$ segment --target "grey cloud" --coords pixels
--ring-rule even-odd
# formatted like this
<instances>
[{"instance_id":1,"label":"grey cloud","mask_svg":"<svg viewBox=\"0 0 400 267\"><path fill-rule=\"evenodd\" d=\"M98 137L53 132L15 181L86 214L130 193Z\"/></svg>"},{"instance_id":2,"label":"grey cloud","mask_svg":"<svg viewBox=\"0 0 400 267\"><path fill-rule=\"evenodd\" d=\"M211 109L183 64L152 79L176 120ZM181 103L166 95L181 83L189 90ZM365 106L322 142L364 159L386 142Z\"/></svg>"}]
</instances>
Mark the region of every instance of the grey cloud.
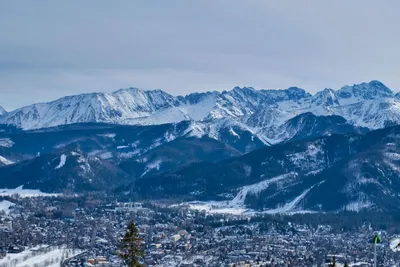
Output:
<instances>
[{"instance_id":1,"label":"grey cloud","mask_svg":"<svg viewBox=\"0 0 400 267\"><path fill-rule=\"evenodd\" d=\"M284 88L295 84L312 92L327 87L337 88L345 84L379 79L395 90L400 87L398 76L400 56L400 37L397 30L400 20L396 13L400 6L398 1L346 0L332 1L306 0L302 1L226 0L181 1L176 0L132 1L16 1L0 2L0 105L10 109L38 101L47 101L68 94L97 91L112 91L121 87L162 88L174 95L197 91L228 89L236 85L245 85L260 88Z\"/></svg>"}]
</instances>

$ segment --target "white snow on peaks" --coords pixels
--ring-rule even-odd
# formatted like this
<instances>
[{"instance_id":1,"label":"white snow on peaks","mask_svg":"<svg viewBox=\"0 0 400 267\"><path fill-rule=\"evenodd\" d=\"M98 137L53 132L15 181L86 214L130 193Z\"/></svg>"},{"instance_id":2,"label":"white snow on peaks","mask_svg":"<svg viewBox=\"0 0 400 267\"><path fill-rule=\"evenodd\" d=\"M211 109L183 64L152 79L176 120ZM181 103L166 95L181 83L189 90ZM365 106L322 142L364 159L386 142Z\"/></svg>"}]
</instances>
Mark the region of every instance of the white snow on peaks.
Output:
<instances>
[{"instance_id":1,"label":"white snow on peaks","mask_svg":"<svg viewBox=\"0 0 400 267\"><path fill-rule=\"evenodd\" d=\"M216 106L216 100L217 98L215 94L214 94L207 96L197 103L195 104L185 104L181 106L180 105L181 110L190 116L193 120L198 121L200 121L204 119L209 115L211 110Z\"/></svg>"},{"instance_id":2,"label":"white snow on peaks","mask_svg":"<svg viewBox=\"0 0 400 267\"><path fill-rule=\"evenodd\" d=\"M7 148L13 147L14 143L15 144L11 139L7 138L0 138L0 146L3 147L9 147Z\"/></svg>"},{"instance_id":3,"label":"white snow on peaks","mask_svg":"<svg viewBox=\"0 0 400 267\"><path fill-rule=\"evenodd\" d=\"M381 128L389 124L400 124L400 98L394 96L388 88L378 81L343 87L339 90L327 89L320 91L313 96L298 88L291 88L284 90L256 90L252 88L242 88L236 87L229 91L218 92L196 93L185 96L174 97L160 90L145 91L134 88L122 89L110 94L104 93L85 94L65 97L52 102L31 105L0 116L0 123L14 125L23 129L35 129L75 123L95 122L138 125L154 125L187 121L194 121L205 124L210 136L218 139L218 132L221 128L221 122L229 121L233 124L239 124L251 131L266 144L277 143L290 139L291 134L283 134L287 132L283 127L288 120L303 113L310 112L318 116L336 115L344 117L348 122L354 125L375 129ZM235 126L232 130L240 135Z\"/></svg>"},{"instance_id":4,"label":"white snow on peaks","mask_svg":"<svg viewBox=\"0 0 400 267\"><path fill-rule=\"evenodd\" d=\"M65 165L67 157L65 154L63 154L60 156L60 160L59 164L55 167L55 169L59 169L63 167Z\"/></svg>"},{"instance_id":5,"label":"white snow on peaks","mask_svg":"<svg viewBox=\"0 0 400 267\"><path fill-rule=\"evenodd\" d=\"M95 122L116 123L120 123L127 119L130 119L149 116L158 110L172 105L175 98L159 90L153 91L144 91L133 88L121 90L111 94L99 93L86 94L64 97L52 102L36 104L18 109L7 114L0 119L1 123L11 124L26 129L36 129L74 123Z\"/></svg>"},{"instance_id":6,"label":"white snow on peaks","mask_svg":"<svg viewBox=\"0 0 400 267\"><path fill-rule=\"evenodd\" d=\"M14 162L7 159L1 156L0 157L0 163L3 163L5 165L9 165L14 164Z\"/></svg>"},{"instance_id":7,"label":"white snow on peaks","mask_svg":"<svg viewBox=\"0 0 400 267\"><path fill-rule=\"evenodd\" d=\"M51 197L58 196L61 194L49 193L44 193L39 190L35 189L23 189L23 185L20 186L14 189L0 189L0 196L9 196L18 195L18 196L23 198L28 197Z\"/></svg>"},{"instance_id":8,"label":"white snow on peaks","mask_svg":"<svg viewBox=\"0 0 400 267\"><path fill-rule=\"evenodd\" d=\"M7 214L9 214L10 210L10 207L14 206L15 204L9 201L5 200L1 201L0 202L0 212L3 211Z\"/></svg>"},{"instance_id":9,"label":"white snow on peaks","mask_svg":"<svg viewBox=\"0 0 400 267\"><path fill-rule=\"evenodd\" d=\"M125 124L130 124L135 125L133 124L146 125L157 125L171 123L176 123L178 122L191 120L190 116L187 115L181 108L177 107L172 107L158 111L155 113L149 116L131 119L128 119L122 122Z\"/></svg>"}]
</instances>

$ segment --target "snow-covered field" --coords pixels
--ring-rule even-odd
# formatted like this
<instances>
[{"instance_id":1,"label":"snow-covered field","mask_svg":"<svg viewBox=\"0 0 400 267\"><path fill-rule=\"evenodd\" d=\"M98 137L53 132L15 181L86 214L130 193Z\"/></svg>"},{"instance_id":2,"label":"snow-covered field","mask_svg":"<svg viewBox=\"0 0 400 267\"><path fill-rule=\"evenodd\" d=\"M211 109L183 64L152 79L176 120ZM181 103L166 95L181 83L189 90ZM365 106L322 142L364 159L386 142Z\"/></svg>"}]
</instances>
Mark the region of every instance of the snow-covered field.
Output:
<instances>
[{"instance_id":1,"label":"snow-covered field","mask_svg":"<svg viewBox=\"0 0 400 267\"><path fill-rule=\"evenodd\" d=\"M57 248L59 247L40 246L39 246L26 250L20 253L11 253L7 254L5 258L0 259L0 267L55 267L59 267L61 262L66 259L70 258L79 254L83 251L76 249L71 249L63 247Z\"/></svg>"},{"instance_id":2,"label":"snow-covered field","mask_svg":"<svg viewBox=\"0 0 400 267\"><path fill-rule=\"evenodd\" d=\"M10 207L14 206L15 204L9 201L5 200L1 201L0 202L0 212L4 211L7 215L9 213L10 209Z\"/></svg>"},{"instance_id":3,"label":"snow-covered field","mask_svg":"<svg viewBox=\"0 0 400 267\"><path fill-rule=\"evenodd\" d=\"M256 210L246 208L244 205L232 206L229 201L212 201L204 202L196 201L185 203L180 204L185 205L190 209L194 210L203 211L209 214L220 214L243 215L247 215L251 216L259 214L285 214L289 215L298 214L313 213L316 211L297 209L295 209L294 206L307 192L303 192L302 194L292 201L288 203L281 207L262 211L254 211Z\"/></svg>"},{"instance_id":4,"label":"snow-covered field","mask_svg":"<svg viewBox=\"0 0 400 267\"><path fill-rule=\"evenodd\" d=\"M0 189L0 196L7 196L20 195L18 196L23 198L27 197L51 197L58 196L61 194L51 193L46 193L39 191L41 190L33 189L23 189L23 187L22 185L14 189Z\"/></svg>"},{"instance_id":5,"label":"snow-covered field","mask_svg":"<svg viewBox=\"0 0 400 267\"><path fill-rule=\"evenodd\" d=\"M396 237L398 238L395 238L391 240L389 245L390 249L394 252L400 252L400 238Z\"/></svg>"},{"instance_id":6,"label":"snow-covered field","mask_svg":"<svg viewBox=\"0 0 400 267\"><path fill-rule=\"evenodd\" d=\"M205 211L206 213L213 214L226 214L239 215L251 212L251 210L245 208L240 206L230 206L228 201L212 201L206 202L194 201L192 202L186 203L190 209L201 211Z\"/></svg>"}]
</instances>

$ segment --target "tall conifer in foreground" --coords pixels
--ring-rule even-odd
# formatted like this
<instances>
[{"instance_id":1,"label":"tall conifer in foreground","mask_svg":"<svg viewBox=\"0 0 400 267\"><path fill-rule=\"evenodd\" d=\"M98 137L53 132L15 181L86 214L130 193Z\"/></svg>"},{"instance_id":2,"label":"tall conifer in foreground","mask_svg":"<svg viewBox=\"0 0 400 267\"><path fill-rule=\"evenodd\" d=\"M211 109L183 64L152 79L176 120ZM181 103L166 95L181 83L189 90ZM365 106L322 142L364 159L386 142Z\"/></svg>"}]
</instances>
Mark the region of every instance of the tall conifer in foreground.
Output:
<instances>
[{"instance_id":1,"label":"tall conifer in foreground","mask_svg":"<svg viewBox=\"0 0 400 267\"><path fill-rule=\"evenodd\" d=\"M143 239L139 235L139 230L135 224L133 220L128 224L127 230L124 236L121 241L120 247L120 251L118 254L121 259L123 259L126 264L130 267L142 267L145 266L139 262L144 256L142 248L142 243Z\"/></svg>"}]
</instances>

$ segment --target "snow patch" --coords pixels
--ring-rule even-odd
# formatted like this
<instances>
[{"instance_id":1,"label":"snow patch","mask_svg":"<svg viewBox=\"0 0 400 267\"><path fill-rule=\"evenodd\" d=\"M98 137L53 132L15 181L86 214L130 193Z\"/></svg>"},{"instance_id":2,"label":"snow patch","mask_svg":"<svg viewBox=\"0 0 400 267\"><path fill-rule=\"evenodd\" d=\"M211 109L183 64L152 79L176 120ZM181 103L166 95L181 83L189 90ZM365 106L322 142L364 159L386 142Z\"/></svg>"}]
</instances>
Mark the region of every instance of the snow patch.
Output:
<instances>
[{"instance_id":1,"label":"snow patch","mask_svg":"<svg viewBox=\"0 0 400 267\"><path fill-rule=\"evenodd\" d=\"M80 166L79 166L83 171L86 174L90 172L91 172L91 167L88 161L85 157L81 156L80 156L77 161L79 164L80 162Z\"/></svg>"},{"instance_id":2,"label":"snow patch","mask_svg":"<svg viewBox=\"0 0 400 267\"><path fill-rule=\"evenodd\" d=\"M206 131L203 129L202 125L201 125L197 123L192 123L188 128L186 131L186 133L189 137L193 137L200 138L206 135Z\"/></svg>"},{"instance_id":3,"label":"snow patch","mask_svg":"<svg viewBox=\"0 0 400 267\"><path fill-rule=\"evenodd\" d=\"M240 135L235 132L231 127L229 130L230 134L238 138L239 139L240 139Z\"/></svg>"},{"instance_id":4,"label":"snow patch","mask_svg":"<svg viewBox=\"0 0 400 267\"><path fill-rule=\"evenodd\" d=\"M386 157L392 160L400 160L400 154L391 152L386 152L385 155Z\"/></svg>"},{"instance_id":5,"label":"snow patch","mask_svg":"<svg viewBox=\"0 0 400 267\"><path fill-rule=\"evenodd\" d=\"M107 133L105 134L99 134L96 136L104 137L108 138L113 139L117 136L116 135L115 133Z\"/></svg>"},{"instance_id":6,"label":"snow patch","mask_svg":"<svg viewBox=\"0 0 400 267\"><path fill-rule=\"evenodd\" d=\"M39 266L46 266L53 267L59 266L63 260L67 259L66 254L69 257L73 257L77 255L82 253L84 251L77 249L71 249L64 247L58 248L54 247L50 247L46 245L40 245L23 251L19 253L11 253L7 254L5 258L0 259L0 266L30 267Z\"/></svg>"},{"instance_id":7,"label":"snow patch","mask_svg":"<svg viewBox=\"0 0 400 267\"><path fill-rule=\"evenodd\" d=\"M324 156L323 158L324 152L322 148L313 144L310 144L305 151L288 154L287 157L293 164L300 168L304 171L310 171L318 169L320 169L322 164L324 163Z\"/></svg>"},{"instance_id":8,"label":"snow patch","mask_svg":"<svg viewBox=\"0 0 400 267\"><path fill-rule=\"evenodd\" d=\"M400 252L400 238L395 238L391 240L389 245L390 249L394 252Z\"/></svg>"},{"instance_id":9,"label":"snow patch","mask_svg":"<svg viewBox=\"0 0 400 267\"><path fill-rule=\"evenodd\" d=\"M0 162L4 164L5 165L9 165L14 164L14 162L7 159L1 156L0 157Z\"/></svg>"},{"instance_id":10,"label":"snow patch","mask_svg":"<svg viewBox=\"0 0 400 267\"><path fill-rule=\"evenodd\" d=\"M145 169L145 172L139 177L143 177L144 176L149 172L154 169L159 170L162 163L162 161L161 160L157 160L148 164L147 165Z\"/></svg>"},{"instance_id":11,"label":"snow patch","mask_svg":"<svg viewBox=\"0 0 400 267\"><path fill-rule=\"evenodd\" d=\"M189 202L188 204L190 209L201 211L212 214L225 214L240 215L250 210L242 207L231 207L226 205L225 203L216 201L204 202L194 201L196 202Z\"/></svg>"},{"instance_id":12,"label":"snow patch","mask_svg":"<svg viewBox=\"0 0 400 267\"><path fill-rule=\"evenodd\" d=\"M14 206L15 204L9 201L5 200L1 201L0 202L0 212L3 211L7 214L9 214L10 210L10 207Z\"/></svg>"},{"instance_id":13,"label":"snow patch","mask_svg":"<svg viewBox=\"0 0 400 267\"><path fill-rule=\"evenodd\" d=\"M11 148L15 144L11 139L7 138L0 138L0 146L3 147Z\"/></svg>"},{"instance_id":14,"label":"snow patch","mask_svg":"<svg viewBox=\"0 0 400 267\"><path fill-rule=\"evenodd\" d=\"M62 194L54 193L44 193L37 189L23 189L23 185L20 186L14 189L0 189L0 196L7 196L20 195L18 196L22 198L31 197L52 197L59 196Z\"/></svg>"},{"instance_id":15,"label":"snow patch","mask_svg":"<svg viewBox=\"0 0 400 267\"><path fill-rule=\"evenodd\" d=\"M190 121L191 119L181 108L177 107L168 107L170 108L163 109L156 112L148 116L129 119L128 119L122 122L125 124L134 125L158 125L172 123L177 123L183 121Z\"/></svg>"},{"instance_id":16,"label":"snow patch","mask_svg":"<svg viewBox=\"0 0 400 267\"><path fill-rule=\"evenodd\" d=\"M138 155L141 154L141 150L138 149L131 152L127 152L121 153L118 154L121 159L128 159Z\"/></svg>"},{"instance_id":17,"label":"snow patch","mask_svg":"<svg viewBox=\"0 0 400 267\"><path fill-rule=\"evenodd\" d=\"M372 203L367 200L360 200L358 201L354 201L347 204L344 208L344 210L358 212L362 210L362 209L366 209L371 207L372 205Z\"/></svg>"},{"instance_id":18,"label":"snow patch","mask_svg":"<svg viewBox=\"0 0 400 267\"><path fill-rule=\"evenodd\" d=\"M314 170L309 172L305 174L305 176L314 175L316 175L323 171L323 169L316 169L318 170Z\"/></svg>"},{"instance_id":19,"label":"snow patch","mask_svg":"<svg viewBox=\"0 0 400 267\"><path fill-rule=\"evenodd\" d=\"M102 159L109 159L113 158L113 156L112 152L105 152L103 153L102 153L98 155L97 156Z\"/></svg>"},{"instance_id":20,"label":"snow patch","mask_svg":"<svg viewBox=\"0 0 400 267\"><path fill-rule=\"evenodd\" d=\"M60 156L60 160L59 164L55 167L55 169L59 169L63 167L65 165L67 157L65 154L63 154Z\"/></svg>"},{"instance_id":21,"label":"snow patch","mask_svg":"<svg viewBox=\"0 0 400 267\"><path fill-rule=\"evenodd\" d=\"M393 162L385 161L386 164L389 165L390 168L395 172L400 173L400 167L399 167L395 164L391 163Z\"/></svg>"}]
</instances>

